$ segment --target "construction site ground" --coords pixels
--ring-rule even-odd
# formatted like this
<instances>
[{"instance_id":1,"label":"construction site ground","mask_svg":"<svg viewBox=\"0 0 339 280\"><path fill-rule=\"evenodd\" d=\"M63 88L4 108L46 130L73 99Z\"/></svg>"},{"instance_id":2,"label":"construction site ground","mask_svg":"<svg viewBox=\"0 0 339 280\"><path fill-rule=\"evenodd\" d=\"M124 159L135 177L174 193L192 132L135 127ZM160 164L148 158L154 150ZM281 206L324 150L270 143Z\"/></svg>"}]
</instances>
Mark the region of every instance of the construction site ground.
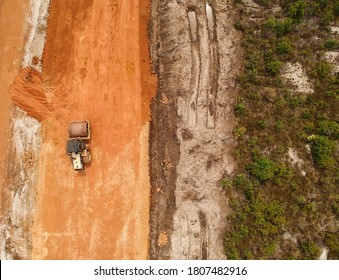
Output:
<instances>
[{"instance_id":1,"label":"construction site ground","mask_svg":"<svg viewBox=\"0 0 339 280\"><path fill-rule=\"evenodd\" d=\"M150 75L146 23L149 10L148 1L101 1L60 1L52 0L50 3L45 45L41 63L42 75L30 68L22 70L12 86L17 105L42 123L42 141L40 154L33 161L38 162L37 175L37 184L31 194L36 196L33 223L27 230L31 231L32 259L144 259L148 257L149 201L150 184L148 168L148 143L150 110L149 103L155 92L156 79ZM65 153L65 143L67 139L67 125L68 121L89 119L92 127L92 139L89 143L92 154L92 163L83 172L74 172L70 160ZM3 106L9 113L1 117L7 126L12 104L8 101L8 89L4 88L1 95L7 101ZM20 51L12 54L19 60L19 65L12 70L13 74L6 79L6 88L12 82L20 67ZM23 36L18 31L18 40L12 44L18 46L22 45ZM27 11L18 0L16 4L22 9L21 14ZM5 13L6 6L1 6L1 12ZM6 22L1 24L1 28L6 28ZM2 182L2 188L6 188L6 182ZM14 59L7 58L10 65ZM9 21L7 26L14 26ZM7 161L14 160L8 156Z\"/></svg>"},{"instance_id":2,"label":"construction site ground","mask_svg":"<svg viewBox=\"0 0 339 280\"><path fill-rule=\"evenodd\" d=\"M2 159L5 163L1 180L1 204L0 239L1 259L226 259L222 242L226 227L227 199L219 181L232 176L235 166L231 153L235 145L232 132L235 125L233 106L237 89L235 79L240 66L239 35L234 27L234 16L231 1L215 0L202 1L194 0L87 0L79 1L57 0L43 0L27 1L27 8L20 0L0 1L0 16L4 15L15 9L17 24L12 21L1 21L0 31L9 43L0 42L2 60L6 62L1 68L1 102L0 127ZM79 120L89 120L93 129L89 143L93 162L83 171L75 172L66 153L67 123Z\"/></svg>"}]
</instances>

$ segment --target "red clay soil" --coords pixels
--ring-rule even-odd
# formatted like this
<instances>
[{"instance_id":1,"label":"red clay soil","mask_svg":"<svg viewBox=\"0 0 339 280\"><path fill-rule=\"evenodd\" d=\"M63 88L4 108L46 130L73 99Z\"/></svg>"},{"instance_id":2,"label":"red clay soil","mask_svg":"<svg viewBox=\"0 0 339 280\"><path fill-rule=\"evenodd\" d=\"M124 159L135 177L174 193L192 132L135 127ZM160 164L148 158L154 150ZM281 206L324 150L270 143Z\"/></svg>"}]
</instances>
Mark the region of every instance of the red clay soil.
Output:
<instances>
[{"instance_id":1,"label":"red clay soil","mask_svg":"<svg viewBox=\"0 0 339 280\"><path fill-rule=\"evenodd\" d=\"M43 58L43 85L49 114L41 114L39 109L35 111L42 120L43 128L43 141L39 167L39 180L37 190L37 205L33 233L33 259L146 259L148 252L149 214L149 202L150 184L148 166L148 123L150 111L150 100L155 93L156 81L150 72L147 38L146 23L149 12L149 0L89 0L83 1L51 0L47 37ZM75 120L89 120L92 127L92 138L89 144L92 154L92 162L85 171L75 172L65 152L65 143L67 139L67 122ZM18 83L26 86L23 91L27 93L27 83L19 79Z\"/></svg>"},{"instance_id":2,"label":"red clay soil","mask_svg":"<svg viewBox=\"0 0 339 280\"><path fill-rule=\"evenodd\" d=\"M4 190L8 185L6 182L7 167L11 159L9 158L8 154L10 143L10 118L13 111L13 105L8 94L10 85L17 74L21 66L21 61L24 39L26 32L26 22L29 0L2 0L0 3L0 158L1 162L0 167L0 202L3 206L3 196ZM2 207L0 207L0 219L2 214Z\"/></svg>"},{"instance_id":3,"label":"red clay soil","mask_svg":"<svg viewBox=\"0 0 339 280\"><path fill-rule=\"evenodd\" d=\"M52 105L48 102L43 85L43 81L41 73L34 69L35 68L28 67L21 69L18 75L14 80L10 88L9 92L13 102L30 116L40 121L47 119L52 109Z\"/></svg>"}]
</instances>

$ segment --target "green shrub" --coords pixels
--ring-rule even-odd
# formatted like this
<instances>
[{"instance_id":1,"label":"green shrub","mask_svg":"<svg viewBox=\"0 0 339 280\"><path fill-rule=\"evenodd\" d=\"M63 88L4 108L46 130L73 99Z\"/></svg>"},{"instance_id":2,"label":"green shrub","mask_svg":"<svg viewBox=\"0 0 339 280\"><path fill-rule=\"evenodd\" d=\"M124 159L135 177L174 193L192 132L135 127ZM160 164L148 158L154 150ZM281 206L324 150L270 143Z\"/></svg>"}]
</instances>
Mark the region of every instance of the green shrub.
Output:
<instances>
[{"instance_id":1,"label":"green shrub","mask_svg":"<svg viewBox=\"0 0 339 280\"><path fill-rule=\"evenodd\" d=\"M254 136L252 137L250 137L246 142L246 144L250 147L255 147L257 145L259 140L258 137Z\"/></svg>"},{"instance_id":2,"label":"green shrub","mask_svg":"<svg viewBox=\"0 0 339 280\"><path fill-rule=\"evenodd\" d=\"M234 25L235 28L240 31L244 32L246 28L245 27L240 21L236 21L236 23Z\"/></svg>"},{"instance_id":3,"label":"green shrub","mask_svg":"<svg viewBox=\"0 0 339 280\"><path fill-rule=\"evenodd\" d=\"M245 249L243 255L244 255L244 259L247 260L253 260L254 258L253 254L250 249L246 248L248 249Z\"/></svg>"},{"instance_id":4,"label":"green shrub","mask_svg":"<svg viewBox=\"0 0 339 280\"><path fill-rule=\"evenodd\" d=\"M284 216L284 211L282 207L279 202L273 201L268 203L264 201L260 198L259 198L252 202L251 208L251 212L254 216L254 225L258 231L262 233L265 236L277 234L281 231L282 227L286 224L286 220Z\"/></svg>"},{"instance_id":5,"label":"green shrub","mask_svg":"<svg viewBox=\"0 0 339 280\"><path fill-rule=\"evenodd\" d=\"M297 96L292 96L294 97L290 97L289 100L288 100L291 107L291 108L295 109L294 108L298 107L301 102L302 104L302 100Z\"/></svg>"},{"instance_id":6,"label":"green shrub","mask_svg":"<svg viewBox=\"0 0 339 280\"><path fill-rule=\"evenodd\" d=\"M251 174L259 180L262 181L266 181L274 178L275 172L279 171L278 170L276 163L266 157L260 157L254 162L250 165L249 169Z\"/></svg>"},{"instance_id":7,"label":"green shrub","mask_svg":"<svg viewBox=\"0 0 339 280\"><path fill-rule=\"evenodd\" d=\"M338 139L339 137L339 124L335 121L320 121L317 125L317 130L319 134L324 135L329 137L333 137L334 139Z\"/></svg>"},{"instance_id":8,"label":"green shrub","mask_svg":"<svg viewBox=\"0 0 339 280\"><path fill-rule=\"evenodd\" d=\"M314 124L312 123L308 123L303 127L303 131L308 134L312 133L314 129Z\"/></svg>"},{"instance_id":9,"label":"green shrub","mask_svg":"<svg viewBox=\"0 0 339 280\"><path fill-rule=\"evenodd\" d=\"M245 109L245 104L242 102L238 102L235 106L235 115L238 116L242 115L244 113Z\"/></svg>"},{"instance_id":10,"label":"green shrub","mask_svg":"<svg viewBox=\"0 0 339 280\"><path fill-rule=\"evenodd\" d=\"M335 39L330 39L326 41L324 45L325 48L330 50L335 49L339 47L339 41Z\"/></svg>"},{"instance_id":11,"label":"green shrub","mask_svg":"<svg viewBox=\"0 0 339 280\"><path fill-rule=\"evenodd\" d=\"M337 91L326 91L326 96L329 97L337 97L337 95L339 92L339 91L335 92Z\"/></svg>"},{"instance_id":12,"label":"green shrub","mask_svg":"<svg viewBox=\"0 0 339 280\"><path fill-rule=\"evenodd\" d=\"M289 10L289 14L291 18L293 18L294 21L298 23L301 22L301 21L304 16L306 4L304 1L300 0L290 6Z\"/></svg>"},{"instance_id":13,"label":"green shrub","mask_svg":"<svg viewBox=\"0 0 339 280\"><path fill-rule=\"evenodd\" d=\"M319 0L319 6L321 10L323 10L327 7L328 3L328 0Z\"/></svg>"},{"instance_id":14,"label":"green shrub","mask_svg":"<svg viewBox=\"0 0 339 280\"><path fill-rule=\"evenodd\" d=\"M306 241L302 243L301 244L301 250L303 254L303 258L306 259L316 259L319 257L320 251L319 247L314 242L310 241Z\"/></svg>"},{"instance_id":15,"label":"green shrub","mask_svg":"<svg viewBox=\"0 0 339 280\"><path fill-rule=\"evenodd\" d=\"M290 41L288 39L284 39L280 41L277 44L277 53L281 54L285 54L290 52L292 49L292 47Z\"/></svg>"},{"instance_id":16,"label":"green shrub","mask_svg":"<svg viewBox=\"0 0 339 280\"><path fill-rule=\"evenodd\" d=\"M327 11L326 13L322 14L321 18L320 25L325 28L329 26L333 20L334 19L334 15L333 15L332 11Z\"/></svg>"},{"instance_id":17,"label":"green shrub","mask_svg":"<svg viewBox=\"0 0 339 280\"><path fill-rule=\"evenodd\" d=\"M332 141L326 136L315 136L311 138L312 143L311 152L315 162L317 166L321 168L325 168L330 167L334 165L334 159L332 156L334 145Z\"/></svg>"},{"instance_id":18,"label":"green shrub","mask_svg":"<svg viewBox=\"0 0 339 280\"><path fill-rule=\"evenodd\" d=\"M275 129L277 130L281 130L283 127L283 122L281 120L277 120L275 124Z\"/></svg>"},{"instance_id":19,"label":"green shrub","mask_svg":"<svg viewBox=\"0 0 339 280\"><path fill-rule=\"evenodd\" d=\"M222 179L220 182L223 188L225 188L225 189L231 186L232 184L230 180L226 179Z\"/></svg>"},{"instance_id":20,"label":"green shrub","mask_svg":"<svg viewBox=\"0 0 339 280\"><path fill-rule=\"evenodd\" d=\"M269 74L273 76L277 75L279 72L282 66L282 62L278 60L271 60L273 61L268 61L266 64L266 69Z\"/></svg>"},{"instance_id":21,"label":"green shrub","mask_svg":"<svg viewBox=\"0 0 339 280\"><path fill-rule=\"evenodd\" d=\"M256 0L254 1L261 5L266 7L270 6L271 2L271 0Z\"/></svg>"},{"instance_id":22,"label":"green shrub","mask_svg":"<svg viewBox=\"0 0 339 280\"><path fill-rule=\"evenodd\" d=\"M237 242L241 241L243 239L248 236L249 232L247 226L240 224L235 226L233 231L232 232L232 239Z\"/></svg>"},{"instance_id":23,"label":"green shrub","mask_svg":"<svg viewBox=\"0 0 339 280\"><path fill-rule=\"evenodd\" d=\"M244 127L237 127L234 131L235 136L238 138L239 138L245 135L247 131L248 130Z\"/></svg>"},{"instance_id":24,"label":"green shrub","mask_svg":"<svg viewBox=\"0 0 339 280\"><path fill-rule=\"evenodd\" d=\"M264 23L265 28L273 30L275 30L277 21L275 17L271 17L267 19Z\"/></svg>"},{"instance_id":25,"label":"green shrub","mask_svg":"<svg viewBox=\"0 0 339 280\"><path fill-rule=\"evenodd\" d=\"M228 259L233 260L238 260L240 259L240 255L238 251L235 243L230 240L230 239L226 237L224 241L225 253L227 255Z\"/></svg>"},{"instance_id":26,"label":"green shrub","mask_svg":"<svg viewBox=\"0 0 339 280\"><path fill-rule=\"evenodd\" d=\"M292 20L288 18L283 20L277 20L276 18L272 17L271 17L264 22L264 26L268 29L274 31L278 37L281 37L289 33L291 29L292 25Z\"/></svg>"},{"instance_id":27,"label":"green shrub","mask_svg":"<svg viewBox=\"0 0 339 280\"><path fill-rule=\"evenodd\" d=\"M336 1L333 8L333 13L335 16L339 16L339 1Z\"/></svg>"},{"instance_id":28,"label":"green shrub","mask_svg":"<svg viewBox=\"0 0 339 280\"><path fill-rule=\"evenodd\" d=\"M339 234L338 232L336 233L328 233L325 235L324 242L325 244L329 249L330 250L329 255L332 259L339 259Z\"/></svg>"},{"instance_id":29,"label":"green shrub","mask_svg":"<svg viewBox=\"0 0 339 280\"><path fill-rule=\"evenodd\" d=\"M333 69L333 65L327 62L321 62L317 64L314 71L313 70L313 75L317 77L318 78L322 79L326 78L331 75L332 69Z\"/></svg>"},{"instance_id":30,"label":"green shrub","mask_svg":"<svg viewBox=\"0 0 339 280\"><path fill-rule=\"evenodd\" d=\"M329 104L325 101L324 100L320 100L316 105L318 109L325 109L329 107Z\"/></svg>"},{"instance_id":31,"label":"green shrub","mask_svg":"<svg viewBox=\"0 0 339 280\"><path fill-rule=\"evenodd\" d=\"M247 178L245 174L239 174L235 176L233 180L233 185L238 188L243 190L246 198L249 200L252 200L254 196L254 190L252 182Z\"/></svg>"},{"instance_id":32,"label":"green shrub","mask_svg":"<svg viewBox=\"0 0 339 280\"><path fill-rule=\"evenodd\" d=\"M266 120L262 119L260 120L259 121L258 119L257 124L260 129L264 129L268 127L268 124Z\"/></svg>"},{"instance_id":33,"label":"green shrub","mask_svg":"<svg viewBox=\"0 0 339 280\"><path fill-rule=\"evenodd\" d=\"M339 202L334 202L331 206L334 213L337 217L338 219L339 217Z\"/></svg>"},{"instance_id":34,"label":"green shrub","mask_svg":"<svg viewBox=\"0 0 339 280\"><path fill-rule=\"evenodd\" d=\"M245 174L237 174L233 179L233 185L238 188L244 189L252 185L251 181L249 180Z\"/></svg>"},{"instance_id":35,"label":"green shrub","mask_svg":"<svg viewBox=\"0 0 339 280\"><path fill-rule=\"evenodd\" d=\"M288 19L283 20L281 21L277 21L276 29L276 33L278 37L284 36L285 35L289 33L291 29L292 25L292 20L288 18Z\"/></svg>"},{"instance_id":36,"label":"green shrub","mask_svg":"<svg viewBox=\"0 0 339 280\"><path fill-rule=\"evenodd\" d=\"M276 249L276 245L273 241L273 243L267 245L264 249L265 255L268 257L272 257L275 253Z\"/></svg>"},{"instance_id":37,"label":"green shrub","mask_svg":"<svg viewBox=\"0 0 339 280\"><path fill-rule=\"evenodd\" d=\"M312 115L310 109L306 108L302 110L301 114L301 118L306 119L311 119L312 117Z\"/></svg>"}]
</instances>

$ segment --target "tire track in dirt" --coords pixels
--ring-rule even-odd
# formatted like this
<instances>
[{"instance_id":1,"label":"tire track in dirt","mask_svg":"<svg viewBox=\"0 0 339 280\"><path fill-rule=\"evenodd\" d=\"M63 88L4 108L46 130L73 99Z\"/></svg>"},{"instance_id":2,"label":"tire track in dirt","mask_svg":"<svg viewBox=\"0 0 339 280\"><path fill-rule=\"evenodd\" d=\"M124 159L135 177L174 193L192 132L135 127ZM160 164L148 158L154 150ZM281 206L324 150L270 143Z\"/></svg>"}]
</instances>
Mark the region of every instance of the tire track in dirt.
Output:
<instances>
[{"instance_id":1,"label":"tire track in dirt","mask_svg":"<svg viewBox=\"0 0 339 280\"><path fill-rule=\"evenodd\" d=\"M215 19L215 15L212 7L206 2L205 10L206 14L206 18L209 36L209 54L210 66L209 77L208 100L207 124L207 128L214 129L215 127L215 120L217 95L218 88L219 70L218 45L216 30Z\"/></svg>"},{"instance_id":2,"label":"tire track in dirt","mask_svg":"<svg viewBox=\"0 0 339 280\"><path fill-rule=\"evenodd\" d=\"M192 95L188 107L188 122L191 127L195 127L197 122L198 95L199 91L200 73L201 66L200 51L199 37L198 30L198 25L196 13L195 9L190 7L187 14L189 22L189 25L191 36L190 35L191 41L192 63L191 82L191 89Z\"/></svg>"},{"instance_id":3,"label":"tire track in dirt","mask_svg":"<svg viewBox=\"0 0 339 280\"><path fill-rule=\"evenodd\" d=\"M157 58L157 65L159 80L159 100L165 95L170 102L166 104L154 104L153 113L159 117L153 121L153 130L167 131L167 143L153 131L154 147L158 148L157 158L167 157L171 164L172 172L166 175L156 168L152 169L152 181L162 184L160 194L153 192L156 198L152 211L151 238L156 240L162 231L170 235L170 242L164 247L151 242L150 257L157 259L225 259L222 241L226 225L227 201L220 185L221 178L232 175L234 167L231 151L235 144L232 135L234 120L232 109L235 90L235 79L239 66L236 61L240 54L236 52L234 44L238 44L238 36L234 29L229 1L202 1L189 0L185 1L160 1L157 11L153 10L158 16L158 28L152 31L158 33L159 48L152 48L158 52L152 55ZM192 21L189 17L189 12L195 12L197 20L197 37L192 36ZM169 122L163 117L164 112L168 115L177 114L176 123ZM174 193L175 201L169 199ZM166 212L165 216L156 212ZM176 131L174 135L170 134L174 130ZM154 148L152 155L156 153ZM172 207L171 211L166 210Z\"/></svg>"}]
</instances>

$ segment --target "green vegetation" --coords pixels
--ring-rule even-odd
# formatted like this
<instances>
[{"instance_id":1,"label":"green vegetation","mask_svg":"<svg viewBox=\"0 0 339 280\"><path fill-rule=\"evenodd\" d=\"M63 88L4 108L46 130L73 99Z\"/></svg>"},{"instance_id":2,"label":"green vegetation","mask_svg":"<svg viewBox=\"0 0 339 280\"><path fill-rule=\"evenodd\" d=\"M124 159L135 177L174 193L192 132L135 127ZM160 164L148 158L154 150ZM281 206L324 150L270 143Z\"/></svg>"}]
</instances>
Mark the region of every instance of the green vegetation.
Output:
<instances>
[{"instance_id":1,"label":"green vegetation","mask_svg":"<svg viewBox=\"0 0 339 280\"><path fill-rule=\"evenodd\" d=\"M290 19L284 19L282 20L274 18L276 17L272 17L268 19L267 20L264 24L267 30L271 30L275 32L278 37L284 36L290 32L292 25L292 20Z\"/></svg>"},{"instance_id":2,"label":"green vegetation","mask_svg":"<svg viewBox=\"0 0 339 280\"><path fill-rule=\"evenodd\" d=\"M312 136L314 137L310 137L310 138L312 142L312 147L311 151L316 164L319 166L317 167L323 168L332 167L335 163L335 161L333 157L334 143L326 136Z\"/></svg>"},{"instance_id":3,"label":"green vegetation","mask_svg":"<svg viewBox=\"0 0 339 280\"><path fill-rule=\"evenodd\" d=\"M337 233L327 233L325 236L325 245L330 249L330 253L329 257L332 259L339 259L339 232L335 232Z\"/></svg>"},{"instance_id":4,"label":"green vegetation","mask_svg":"<svg viewBox=\"0 0 339 280\"><path fill-rule=\"evenodd\" d=\"M326 41L324 45L325 49L329 50L338 49L339 47L339 41L335 39L330 39Z\"/></svg>"},{"instance_id":5,"label":"green vegetation","mask_svg":"<svg viewBox=\"0 0 339 280\"><path fill-rule=\"evenodd\" d=\"M317 259L325 245L329 250L329 258L339 259L339 229L338 225L339 213L339 153L338 149L339 131L338 117L339 87L339 75L333 74L333 66L324 60L323 55L324 51L339 49L337 38L330 31L329 25L339 25L339 1L284 0L280 1L263 1L255 0L258 4L267 8L277 4L281 5L283 11L266 10L258 11L262 20L256 21L250 20L245 12L235 26L243 34L242 45L244 53L243 70L238 79L240 89L234 112L238 120L238 125L234 132L238 143L237 148L234 153L238 168L232 180L223 181L232 211L229 217L231 227L225 232L224 247L229 259ZM291 87L283 81L281 74L283 67L286 62L301 64L313 84L314 93L295 93ZM296 165L288 156L289 147L294 149L302 161ZM237 1L240 9L242 1Z\"/></svg>"},{"instance_id":6,"label":"green vegetation","mask_svg":"<svg viewBox=\"0 0 339 280\"><path fill-rule=\"evenodd\" d=\"M249 169L251 174L259 180L263 182L274 178L274 176L277 170L277 166L276 165L273 161L266 157L260 157L251 164Z\"/></svg>"},{"instance_id":7,"label":"green vegetation","mask_svg":"<svg viewBox=\"0 0 339 280\"><path fill-rule=\"evenodd\" d=\"M294 22L298 23L301 22L302 18L304 17L306 4L304 1L300 0L298 0L298 1L290 5L289 12L290 17L292 18Z\"/></svg>"},{"instance_id":8,"label":"green vegetation","mask_svg":"<svg viewBox=\"0 0 339 280\"><path fill-rule=\"evenodd\" d=\"M283 39L279 41L278 40L277 47L277 53L280 54L285 54L291 52L292 48L291 43L288 39L284 38L286 39Z\"/></svg>"},{"instance_id":9,"label":"green vegetation","mask_svg":"<svg viewBox=\"0 0 339 280\"><path fill-rule=\"evenodd\" d=\"M303 253L304 257L304 259L317 259L319 256L320 252L319 248L314 242L310 241L306 241L302 243L301 244L301 249Z\"/></svg>"},{"instance_id":10,"label":"green vegetation","mask_svg":"<svg viewBox=\"0 0 339 280\"><path fill-rule=\"evenodd\" d=\"M339 125L337 122L333 121L319 121L319 122L317 125L317 130L319 134L327 136L334 139L338 139L339 137Z\"/></svg>"}]
</instances>

